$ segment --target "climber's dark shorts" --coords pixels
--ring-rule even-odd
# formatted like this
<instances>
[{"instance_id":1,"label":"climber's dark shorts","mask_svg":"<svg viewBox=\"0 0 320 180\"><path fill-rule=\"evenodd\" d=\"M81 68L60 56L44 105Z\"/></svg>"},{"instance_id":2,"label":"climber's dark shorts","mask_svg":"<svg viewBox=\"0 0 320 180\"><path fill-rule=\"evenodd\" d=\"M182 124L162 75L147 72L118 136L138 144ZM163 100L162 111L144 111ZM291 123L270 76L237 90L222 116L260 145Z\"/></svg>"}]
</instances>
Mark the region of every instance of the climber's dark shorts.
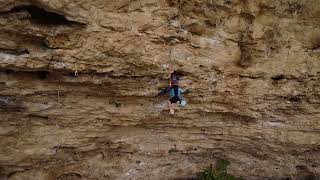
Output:
<instances>
[{"instance_id":1,"label":"climber's dark shorts","mask_svg":"<svg viewBox=\"0 0 320 180\"><path fill-rule=\"evenodd\" d=\"M178 96L173 96L175 97L170 98L170 102L172 103L176 103L181 100L180 99Z\"/></svg>"}]
</instances>

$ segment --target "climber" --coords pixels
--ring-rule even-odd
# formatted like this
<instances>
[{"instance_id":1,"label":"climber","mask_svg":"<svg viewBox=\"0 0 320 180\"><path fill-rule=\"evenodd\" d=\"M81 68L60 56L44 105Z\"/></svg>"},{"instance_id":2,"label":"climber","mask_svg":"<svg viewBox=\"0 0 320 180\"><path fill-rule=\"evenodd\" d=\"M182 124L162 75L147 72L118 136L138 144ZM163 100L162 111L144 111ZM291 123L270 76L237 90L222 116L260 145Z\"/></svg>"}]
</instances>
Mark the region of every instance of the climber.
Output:
<instances>
[{"instance_id":1,"label":"climber","mask_svg":"<svg viewBox=\"0 0 320 180\"><path fill-rule=\"evenodd\" d=\"M179 78L178 74L175 70L172 74L171 72L169 79L170 77L169 87L167 87L160 92L157 96L160 96L165 94L169 92L169 94L170 98L168 102L168 106L170 111L170 114L174 114L174 110L177 109L185 107L186 103L187 102L183 99L181 94L184 92L183 90L179 88L178 84Z\"/></svg>"}]
</instances>

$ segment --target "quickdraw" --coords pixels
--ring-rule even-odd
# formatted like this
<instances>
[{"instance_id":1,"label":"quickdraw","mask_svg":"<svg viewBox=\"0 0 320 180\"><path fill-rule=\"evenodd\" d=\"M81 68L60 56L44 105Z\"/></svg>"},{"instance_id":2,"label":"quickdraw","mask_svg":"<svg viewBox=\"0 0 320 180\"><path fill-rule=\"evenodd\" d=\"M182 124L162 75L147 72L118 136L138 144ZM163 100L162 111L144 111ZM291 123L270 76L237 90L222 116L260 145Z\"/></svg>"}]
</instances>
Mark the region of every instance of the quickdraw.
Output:
<instances>
[{"instance_id":1,"label":"quickdraw","mask_svg":"<svg viewBox=\"0 0 320 180\"><path fill-rule=\"evenodd\" d=\"M76 78L79 74L78 73L77 66L74 74Z\"/></svg>"}]
</instances>

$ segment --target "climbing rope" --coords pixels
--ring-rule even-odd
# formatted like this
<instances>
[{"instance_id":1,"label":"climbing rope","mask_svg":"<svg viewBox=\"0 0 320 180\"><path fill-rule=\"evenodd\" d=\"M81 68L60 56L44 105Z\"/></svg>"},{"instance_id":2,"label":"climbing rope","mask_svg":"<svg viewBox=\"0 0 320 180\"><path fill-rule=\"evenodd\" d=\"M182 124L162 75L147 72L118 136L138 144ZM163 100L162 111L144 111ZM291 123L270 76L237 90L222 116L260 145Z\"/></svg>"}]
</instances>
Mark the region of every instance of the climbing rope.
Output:
<instances>
[{"instance_id":1,"label":"climbing rope","mask_svg":"<svg viewBox=\"0 0 320 180\"><path fill-rule=\"evenodd\" d=\"M171 65L172 61L172 46L170 49L170 55L169 53L170 58L168 59L170 59L168 67L169 73L169 87L173 86L172 85L172 81L171 77L172 79L171 75L173 72L172 63Z\"/></svg>"},{"instance_id":2,"label":"climbing rope","mask_svg":"<svg viewBox=\"0 0 320 180\"><path fill-rule=\"evenodd\" d=\"M58 94L58 102L59 104L60 96L60 87L59 85Z\"/></svg>"},{"instance_id":3,"label":"climbing rope","mask_svg":"<svg viewBox=\"0 0 320 180\"><path fill-rule=\"evenodd\" d=\"M169 87L173 86L172 85L172 80L171 77L172 79L171 75L172 71L172 67L170 63L168 69L169 67Z\"/></svg>"},{"instance_id":4,"label":"climbing rope","mask_svg":"<svg viewBox=\"0 0 320 180\"><path fill-rule=\"evenodd\" d=\"M58 85L57 97L58 99L57 100L59 104L60 102L61 90L63 93L62 87L61 89L61 85Z\"/></svg>"}]
</instances>

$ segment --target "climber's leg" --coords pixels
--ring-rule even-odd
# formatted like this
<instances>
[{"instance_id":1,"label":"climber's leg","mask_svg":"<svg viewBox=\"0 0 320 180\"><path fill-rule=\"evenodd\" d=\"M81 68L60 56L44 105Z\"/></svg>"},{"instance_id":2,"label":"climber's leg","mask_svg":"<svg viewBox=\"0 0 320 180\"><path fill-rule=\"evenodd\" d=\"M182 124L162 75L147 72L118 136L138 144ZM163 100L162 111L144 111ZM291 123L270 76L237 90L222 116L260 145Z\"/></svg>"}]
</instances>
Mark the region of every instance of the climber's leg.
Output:
<instances>
[{"instance_id":1,"label":"climber's leg","mask_svg":"<svg viewBox=\"0 0 320 180\"><path fill-rule=\"evenodd\" d=\"M174 115L174 109L172 108L170 108L169 112L170 110L170 114Z\"/></svg>"},{"instance_id":2,"label":"climber's leg","mask_svg":"<svg viewBox=\"0 0 320 180\"><path fill-rule=\"evenodd\" d=\"M171 105L174 110L180 110L179 105L177 102L172 104Z\"/></svg>"},{"instance_id":3,"label":"climber's leg","mask_svg":"<svg viewBox=\"0 0 320 180\"><path fill-rule=\"evenodd\" d=\"M175 97L170 98L169 103L169 108L170 114L174 114L174 111L178 109L179 109L179 105L176 103L179 102L179 97L177 96L173 96Z\"/></svg>"},{"instance_id":4,"label":"climber's leg","mask_svg":"<svg viewBox=\"0 0 320 180\"><path fill-rule=\"evenodd\" d=\"M180 104L178 103L176 103L176 110L180 111Z\"/></svg>"},{"instance_id":5,"label":"climber's leg","mask_svg":"<svg viewBox=\"0 0 320 180\"><path fill-rule=\"evenodd\" d=\"M171 98L168 102L168 107L170 114L174 114L174 110L172 105Z\"/></svg>"},{"instance_id":6,"label":"climber's leg","mask_svg":"<svg viewBox=\"0 0 320 180\"><path fill-rule=\"evenodd\" d=\"M174 110L172 105L173 105L171 101L170 100L167 102L167 106L170 112L170 114L174 114Z\"/></svg>"}]
</instances>

